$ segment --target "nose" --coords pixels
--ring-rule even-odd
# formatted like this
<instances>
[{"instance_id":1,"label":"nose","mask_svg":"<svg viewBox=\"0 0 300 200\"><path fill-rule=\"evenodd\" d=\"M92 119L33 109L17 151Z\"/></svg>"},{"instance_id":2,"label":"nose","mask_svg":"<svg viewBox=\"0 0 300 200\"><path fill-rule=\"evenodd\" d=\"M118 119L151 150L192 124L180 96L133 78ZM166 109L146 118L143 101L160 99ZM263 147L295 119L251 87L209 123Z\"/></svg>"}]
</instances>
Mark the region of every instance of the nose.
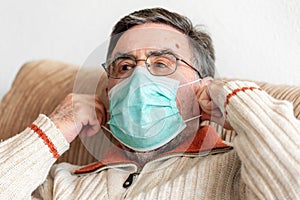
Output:
<instances>
[{"instance_id":1,"label":"nose","mask_svg":"<svg viewBox=\"0 0 300 200\"><path fill-rule=\"evenodd\" d=\"M146 67L146 59L137 59L136 62L136 66L139 66Z\"/></svg>"}]
</instances>

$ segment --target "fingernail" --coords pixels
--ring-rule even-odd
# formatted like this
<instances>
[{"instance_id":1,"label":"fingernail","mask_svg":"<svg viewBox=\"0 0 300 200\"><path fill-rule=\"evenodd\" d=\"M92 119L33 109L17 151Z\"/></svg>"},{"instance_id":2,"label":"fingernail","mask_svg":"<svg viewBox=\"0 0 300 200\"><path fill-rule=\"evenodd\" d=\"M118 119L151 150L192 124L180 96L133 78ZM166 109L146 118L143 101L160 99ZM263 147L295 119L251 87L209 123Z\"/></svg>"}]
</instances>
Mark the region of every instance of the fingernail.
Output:
<instances>
[{"instance_id":1,"label":"fingernail","mask_svg":"<svg viewBox=\"0 0 300 200\"><path fill-rule=\"evenodd\" d=\"M211 84L209 83L213 82L214 79L211 77L206 77L203 79L205 83L205 85Z\"/></svg>"}]
</instances>

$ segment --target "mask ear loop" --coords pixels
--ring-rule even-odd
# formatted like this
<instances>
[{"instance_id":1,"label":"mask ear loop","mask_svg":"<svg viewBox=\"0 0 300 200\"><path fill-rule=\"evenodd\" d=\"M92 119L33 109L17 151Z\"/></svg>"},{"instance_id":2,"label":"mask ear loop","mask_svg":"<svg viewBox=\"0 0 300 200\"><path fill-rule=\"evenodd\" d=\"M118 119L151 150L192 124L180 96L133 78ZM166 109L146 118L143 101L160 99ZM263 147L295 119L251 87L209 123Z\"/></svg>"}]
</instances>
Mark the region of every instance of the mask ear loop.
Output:
<instances>
[{"instance_id":1,"label":"mask ear loop","mask_svg":"<svg viewBox=\"0 0 300 200\"><path fill-rule=\"evenodd\" d=\"M197 79L193 81L186 83L183 84L178 87L179 88L187 86L195 83L200 82L200 86L201 85L203 81L204 80L200 78L198 79ZM203 115L199 115L195 116L189 119L183 121L186 123L190 121L194 120L201 117Z\"/></svg>"},{"instance_id":2,"label":"mask ear loop","mask_svg":"<svg viewBox=\"0 0 300 200\"><path fill-rule=\"evenodd\" d=\"M101 125L101 128L110 133L113 134L110 130L111 129L108 129L105 125ZM109 116L110 114L110 110L107 110L106 112ZM108 124L108 122L105 123Z\"/></svg>"},{"instance_id":3,"label":"mask ear loop","mask_svg":"<svg viewBox=\"0 0 300 200\"><path fill-rule=\"evenodd\" d=\"M183 121L186 123L190 121L194 120L201 117L203 115L199 115L195 116L189 119Z\"/></svg>"},{"instance_id":4,"label":"mask ear loop","mask_svg":"<svg viewBox=\"0 0 300 200\"><path fill-rule=\"evenodd\" d=\"M101 129L102 128L107 131L107 132L112 133L108 128L103 125L101 125Z\"/></svg>"},{"instance_id":5,"label":"mask ear loop","mask_svg":"<svg viewBox=\"0 0 300 200\"><path fill-rule=\"evenodd\" d=\"M187 83L185 83L181 85L180 84L178 88L185 87L185 86L193 84L198 82L203 82L200 80L204 80L202 79L198 79ZM202 83L200 83L200 84L201 84Z\"/></svg>"}]
</instances>

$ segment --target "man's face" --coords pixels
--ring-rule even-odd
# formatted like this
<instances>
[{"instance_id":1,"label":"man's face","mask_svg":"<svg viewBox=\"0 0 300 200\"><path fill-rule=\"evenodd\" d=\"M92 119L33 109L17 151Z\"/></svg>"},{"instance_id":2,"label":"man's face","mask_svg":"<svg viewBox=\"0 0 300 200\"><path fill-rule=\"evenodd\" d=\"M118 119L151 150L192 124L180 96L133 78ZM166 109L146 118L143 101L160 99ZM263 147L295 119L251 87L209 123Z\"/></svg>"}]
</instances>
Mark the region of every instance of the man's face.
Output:
<instances>
[{"instance_id":1,"label":"man's face","mask_svg":"<svg viewBox=\"0 0 300 200\"><path fill-rule=\"evenodd\" d=\"M192 54L187 37L187 36L180 32L174 28L167 25L162 24L150 23L141 25L137 25L125 32L123 34L118 41L112 53L111 58L114 58L116 54L130 54L138 60L145 60L147 55L151 51L156 51L167 50L171 51L178 57L186 61L191 64L192 58ZM198 78L194 70L184 63L179 61L178 66L176 72L172 74L167 76L167 77L175 79L181 82L179 84L190 82ZM116 79L110 78L108 84L108 91L114 86L120 82L125 79ZM137 66L145 67L145 61L138 61Z\"/></svg>"},{"instance_id":2,"label":"man's face","mask_svg":"<svg viewBox=\"0 0 300 200\"><path fill-rule=\"evenodd\" d=\"M162 24L148 23L141 25L135 26L124 33L123 34L118 41L112 53L111 58L113 58L117 55L128 54L138 60L137 65L139 67L145 67L145 60L149 51L157 51L166 50L170 51L180 58L191 64L192 58L192 52L188 41L187 36L172 27ZM199 115L200 113L195 93L199 86L198 84L193 84L179 89L177 93L176 100L179 111L184 120L193 116ZM182 61L178 61L178 66L176 72L166 77L168 77L180 81L180 84L191 82L199 78L196 72L190 67ZM108 91L125 79L116 79L110 78L108 84ZM195 119L195 124L198 125L199 121ZM193 130L194 133L197 130Z\"/></svg>"}]
</instances>

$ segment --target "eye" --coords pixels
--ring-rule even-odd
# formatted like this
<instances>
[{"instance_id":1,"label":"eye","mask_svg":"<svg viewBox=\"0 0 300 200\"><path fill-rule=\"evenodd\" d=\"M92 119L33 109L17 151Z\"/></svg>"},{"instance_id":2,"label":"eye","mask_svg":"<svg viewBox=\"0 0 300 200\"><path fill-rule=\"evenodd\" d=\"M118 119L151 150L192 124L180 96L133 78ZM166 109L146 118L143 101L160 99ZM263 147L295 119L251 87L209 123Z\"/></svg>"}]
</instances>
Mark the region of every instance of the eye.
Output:
<instances>
[{"instance_id":1,"label":"eye","mask_svg":"<svg viewBox=\"0 0 300 200\"><path fill-rule=\"evenodd\" d=\"M150 60L152 67L156 69L157 70L170 70L174 68L176 60L171 56L167 55L162 55L158 56L154 56L150 57Z\"/></svg>"},{"instance_id":2,"label":"eye","mask_svg":"<svg viewBox=\"0 0 300 200\"><path fill-rule=\"evenodd\" d=\"M124 65L120 65L118 68L119 70L117 71L124 71L131 70L133 67L133 65L123 64Z\"/></svg>"},{"instance_id":3,"label":"eye","mask_svg":"<svg viewBox=\"0 0 300 200\"><path fill-rule=\"evenodd\" d=\"M114 69L115 73L125 73L131 70L135 67L136 64L134 60L126 58L127 59L121 58L119 59L117 59L114 63Z\"/></svg>"},{"instance_id":4,"label":"eye","mask_svg":"<svg viewBox=\"0 0 300 200\"><path fill-rule=\"evenodd\" d=\"M164 63L160 62L155 62L154 64L153 62L153 67L158 68L168 68L168 65Z\"/></svg>"}]
</instances>

